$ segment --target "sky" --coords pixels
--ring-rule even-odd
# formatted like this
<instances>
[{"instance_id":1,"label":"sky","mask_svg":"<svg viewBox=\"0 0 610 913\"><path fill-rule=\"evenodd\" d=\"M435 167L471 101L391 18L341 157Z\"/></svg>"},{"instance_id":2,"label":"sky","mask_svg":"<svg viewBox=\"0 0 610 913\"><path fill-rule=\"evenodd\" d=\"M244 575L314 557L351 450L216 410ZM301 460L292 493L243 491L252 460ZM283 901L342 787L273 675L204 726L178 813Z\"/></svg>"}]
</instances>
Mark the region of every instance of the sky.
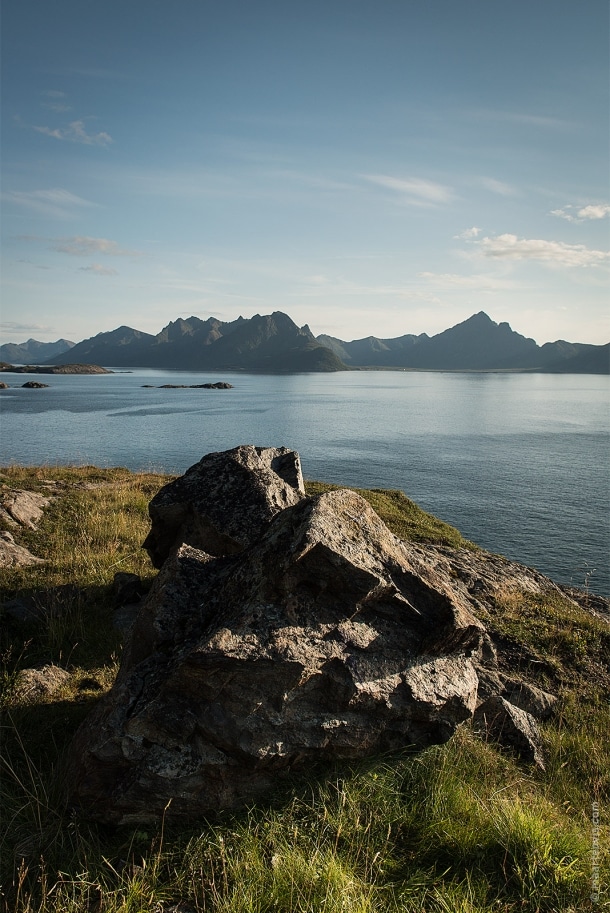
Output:
<instances>
[{"instance_id":1,"label":"sky","mask_svg":"<svg viewBox=\"0 0 610 913\"><path fill-rule=\"evenodd\" d=\"M609 53L607 0L308 0L5 0L2 12L2 281L0 342L79 340L125 325L154 334L179 317L232 319L281 310L299 324L344 339L440 332L480 311L541 343L558 339L598 344L610 341Z\"/></svg>"}]
</instances>

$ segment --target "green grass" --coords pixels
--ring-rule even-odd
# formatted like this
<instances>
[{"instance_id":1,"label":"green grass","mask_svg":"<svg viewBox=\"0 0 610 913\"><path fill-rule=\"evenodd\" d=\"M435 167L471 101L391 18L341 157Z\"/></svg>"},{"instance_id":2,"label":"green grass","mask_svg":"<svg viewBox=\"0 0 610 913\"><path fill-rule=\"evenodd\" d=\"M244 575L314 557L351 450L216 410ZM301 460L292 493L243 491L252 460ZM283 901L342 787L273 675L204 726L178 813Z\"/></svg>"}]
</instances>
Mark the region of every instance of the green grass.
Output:
<instances>
[{"instance_id":1,"label":"green grass","mask_svg":"<svg viewBox=\"0 0 610 913\"><path fill-rule=\"evenodd\" d=\"M372 489L374 490L353 489L367 500L393 533L400 538L413 542L463 547L475 549L475 545L462 537L458 530L421 509L400 490ZM307 495L316 495L328 491L336 490L342 486L327 483L306 481L305 486Z\"/></svg>"},{"instance_id":2,"label":"green grass","mask_svg":"<svg viewBox=\"0 0 610 913\"><path fill-rule=\"evenodd\" d=\"M44 622L21 624L1 618L2 751L0 789L2 815L0 908L11 913L163 913L182 903L181 913L383 913L426 911L437 913L558 913L610 909L609 810L610 806L608 626L557 595L500 594L482 620L504 640L522 674L560 694L558 712L542 727L547 771L523 766L477 738L467 724L447 743L414 755L400 753L299 778L291 791L270 804L186 827L104 828L72 816L63 808L58 777L64 753L77 726L113 681L122 644L112 626L112 577L117 570L132 571L151 581L154 574L140 545L148 531L147 503L166 478L117 470L10 467L0 471L0 484L46 491L44 479L61 483L39 529L15 536L48 562L43 566L0 572L1 599L34 598L55 610ZM457 531L422 512L400 492L362 492L397 535L420 541L466 546ZM39 663L56 663L71 674L58 692L30 701L18 698L18 670ZM600 804L600 903L591 905L591 802ZM319 483L307 483L311 493L329 488ZM56 586L72 585L58 594Z\"/></svg>"}]
</instances>

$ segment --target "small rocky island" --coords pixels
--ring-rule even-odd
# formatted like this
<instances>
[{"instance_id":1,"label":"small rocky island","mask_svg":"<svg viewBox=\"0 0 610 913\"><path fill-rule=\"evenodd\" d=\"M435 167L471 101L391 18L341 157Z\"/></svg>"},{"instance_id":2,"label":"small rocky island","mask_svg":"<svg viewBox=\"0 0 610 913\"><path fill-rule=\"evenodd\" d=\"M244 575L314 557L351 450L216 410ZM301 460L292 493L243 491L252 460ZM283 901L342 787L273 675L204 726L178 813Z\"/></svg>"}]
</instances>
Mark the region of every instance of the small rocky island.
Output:
<instances>
[{"instance_id":1,"label":"small rocky island","mask_svg":"<svg viewBox=\"0 0 610 913\"><path fill-rule=\"evenodd\" d=\"M150 389L229 389L233 389L233 385L227 382L209 382L207 383L186 385L188 384L164 384L157 387L149 384L142 385L143 388Z\"/></svg>"},{"instance_id":2,"label":"small rocky island","mask_svg":"<svg viewBox=\"0 0 610 913\"><path fill-rule=\"evenodd\" d=\"M32 374L67 375L87 375L110 374L115 372L98 365L92 364L82 364L78 363L74 364L50 365L21 365L17 366L2 362L0 364L0 371L7 373Z\"/></svg>"}]
</instances>

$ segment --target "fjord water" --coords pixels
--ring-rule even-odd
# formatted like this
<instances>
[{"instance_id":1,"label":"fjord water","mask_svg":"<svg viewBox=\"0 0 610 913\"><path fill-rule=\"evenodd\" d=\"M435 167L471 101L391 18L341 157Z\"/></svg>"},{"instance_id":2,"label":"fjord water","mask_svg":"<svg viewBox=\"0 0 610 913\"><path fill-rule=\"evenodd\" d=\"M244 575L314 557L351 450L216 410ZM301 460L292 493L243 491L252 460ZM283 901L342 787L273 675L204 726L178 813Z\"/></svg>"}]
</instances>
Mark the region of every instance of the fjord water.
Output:
<instances>
[{"instance_id":1,"label":"fjord water","mask_svg":"<svg viewBox=\"0 0 610 913\"><path fill-rule=\"evenodd\" d=\"M305 477L358 487L399 488L425 509L458 527L462 534L486 548L540 569L557 581L610 595L610 478L608 457L610 438L610 378L593 375L498 374L410 372L351 372L334 374L256 375L237 374L212 376L140 369L111 375L44 377L50 388L40 390L22 389L23 375L3 375L11 387L0 392L2 416L0 462L27 464L92 464L181 473L209 451L224 450L243 443L291 447L301 453ZM218 380L234 383L232 390L158 389L159 384L194 384Z\"/></svg>"}]
</instances>

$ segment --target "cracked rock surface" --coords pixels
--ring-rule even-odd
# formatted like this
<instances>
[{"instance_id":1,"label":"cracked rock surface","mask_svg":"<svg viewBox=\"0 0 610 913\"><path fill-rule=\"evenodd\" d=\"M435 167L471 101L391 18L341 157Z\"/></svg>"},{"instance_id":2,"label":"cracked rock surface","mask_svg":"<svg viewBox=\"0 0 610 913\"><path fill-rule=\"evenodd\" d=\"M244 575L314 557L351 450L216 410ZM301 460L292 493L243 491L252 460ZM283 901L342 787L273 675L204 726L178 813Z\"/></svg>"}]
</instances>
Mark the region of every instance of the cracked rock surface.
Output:
<instances>
[{"instance_id":1,"label":"cracked rock surface","mask_svg":"<svg viewBox=\"0 0 610 913\"><path fill-rule=\"evenodd\" d=\"M405 746L419 748L446 741L486 698L503 691L508 697L508 680L499 673L494 647L474 611L478 601L467 586L472 572L465 557L461 576L438 549L407 543L394 536L364 499L348 489L305 498L298 454L286 449L242 447L207 457L156 496L151 504L152 531L145 545L161 569L129 633L116 683L81 726L71 747L66 773L70 801L91 817L108 823L137 823L167 817L177 819L208 815L270 798L289 775L319 762L368 757ZM500 728L526 726L530 738L537 739L528 714L502 698L499 705L488 704L482 718L492 726L501 708L509 721ZM520 690L522 701L542 700L541 695ZM528 741L527 756L539 763L535 744Z\"/></svg>"}]
</instances>

